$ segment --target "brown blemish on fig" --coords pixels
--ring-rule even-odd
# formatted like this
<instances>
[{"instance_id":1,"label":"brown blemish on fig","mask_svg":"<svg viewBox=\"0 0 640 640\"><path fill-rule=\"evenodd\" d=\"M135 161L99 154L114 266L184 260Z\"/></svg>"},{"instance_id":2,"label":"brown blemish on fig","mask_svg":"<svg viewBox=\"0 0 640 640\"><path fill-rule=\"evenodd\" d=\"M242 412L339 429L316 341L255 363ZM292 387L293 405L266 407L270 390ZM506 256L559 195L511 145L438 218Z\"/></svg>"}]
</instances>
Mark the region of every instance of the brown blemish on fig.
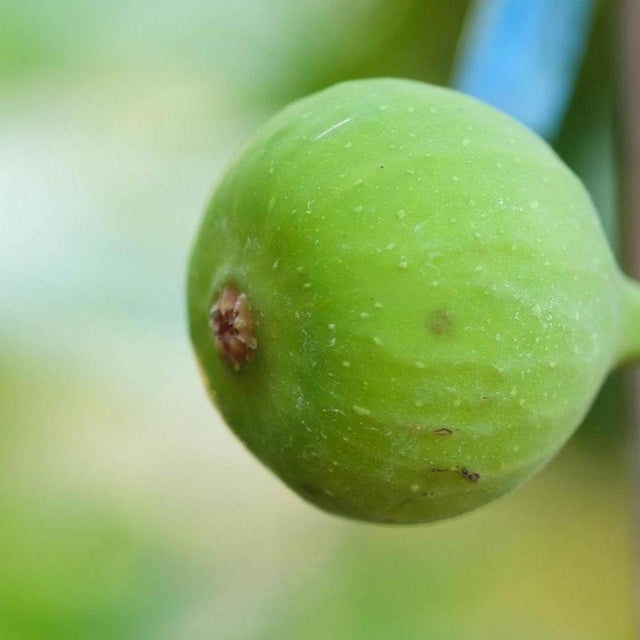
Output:
<instances>
[{"instance_id":1,"label":"brown blemish on fig","mask_svg":"<svg viewBox=\"0 0 640 640\"><path fill-rule=\"evenodd\" d=\"M462 476L469 480L470 481L475 483L476 482L480 479L480 474L476 472L472 472L467 469L468 468L463 468L461 471Z\"/></svg>"},{"instance_id":2,"label":"brown blemish on fig","mask_svg":"<svg viewBox=\"0 0 640 640\"><path fill-rule=\"evenodd\" d=\"M323 492L315 486L308 483L306 483L301 486L301 491L307 495L311 497L315 497L316 498L322 496Z\"/></svg>"},{"instance_id":3,"label":"brown blemish on fig","mask_svg":"<svg viewBox=\"0 0 640 640\"><path fill-rule=\"evenodd\" d=\"M254 323L246 295L232 285L226 285L210 310L209 321L216 348L225 361L236 370L246 363L257 346Z\"/></svg>"},{"instance_id":4,"label":"brown blemish on fig","mask_svg":"<svg viewBox=\"0 0 640 640\"><path fill-rule=\"evenodd\" d=\"M429 327L434 334L439 335L445 334L450 332L452 328L452 318L451 313L446 307L433 312L428 322Z\"/></svg>"},{"instance_id":5,"label":"brown blemish on fig","mask_svg":"<svg viewBox=\"0 0 640 640\"><path fill-rule=\"evenodd\" d=\"M434 433L441 436L447 436L452 434L452 430L448 428L444 427L445 428L441 428L434 430Z\"/></svg>"},{"instance_id":6,"label":"brown blemish on fig","mask_svg":"<svg viewBox=\"0 0 640 640\"><path fill-rule=\"evenodd\" d=\"M465 467L461 469L457 466L450 468L443 468L435 467L431 468L431 472L443 473L444 472L460 473L461 476L467 480L474 483L478 481L481 477L479 473L470 471L469 469Z\"/></svg>"}]
</instances>

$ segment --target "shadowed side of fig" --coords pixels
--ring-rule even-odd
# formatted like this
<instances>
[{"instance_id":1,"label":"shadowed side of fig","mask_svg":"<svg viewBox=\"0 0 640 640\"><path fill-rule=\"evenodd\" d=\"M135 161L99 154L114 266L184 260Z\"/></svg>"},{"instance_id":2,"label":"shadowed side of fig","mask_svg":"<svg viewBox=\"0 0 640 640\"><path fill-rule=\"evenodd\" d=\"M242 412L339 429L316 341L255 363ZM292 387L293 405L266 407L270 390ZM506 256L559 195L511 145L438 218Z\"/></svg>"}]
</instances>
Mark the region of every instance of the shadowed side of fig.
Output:
<instances>
[{"instance_id":1,"label":"shadowed side of fig","mask_svg":"<svg viewBox=\"0 0 640 640\"><path fill-rule=\"evenodd\" d=\"M328 511L377 522L426 522L458 515L493 500L522 482L551 457L581 422L605 376L616 363L640 353L640 296L637 285L619 274L585 188L544 142L505 115L452 91L408 81L383 79L343 83L289 106L261 129L226 173L212 200L194 246L189 273L189 322L195 351L224 419L248 448L303 497Z\"/></svg>"}]
</instances>

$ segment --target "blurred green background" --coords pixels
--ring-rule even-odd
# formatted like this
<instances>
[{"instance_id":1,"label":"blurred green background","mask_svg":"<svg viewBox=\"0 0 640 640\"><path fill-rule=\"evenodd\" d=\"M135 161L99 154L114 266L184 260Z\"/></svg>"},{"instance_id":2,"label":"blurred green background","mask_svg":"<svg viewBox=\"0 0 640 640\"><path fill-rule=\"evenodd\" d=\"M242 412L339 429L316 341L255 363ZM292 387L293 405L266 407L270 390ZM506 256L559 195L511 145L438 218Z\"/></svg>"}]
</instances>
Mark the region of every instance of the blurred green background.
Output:
<instances>
[{"instance_id":1,"label":"blurred green background","mask_svg":"<svg viewBox=\"0 0 640 640\"><path fill-rule=\"evenodd\" d=\"M414 77L445 85L449 80L469 3L462 0L319 0L311 3L288 0L139 0L0 0L0 639L273 640L307 638L473 640L621 640L635 637L636 568L631 475L620 376L609 381L586 423L559 457L526 487L475 514L434 526L395 528L354 523L323 514L298 499L243 449L221 422L207 400L188 344L183 296L187 255L203 208L226 162L260 123L287 101L342 79L373 75ZM574 96L555 146L591 190L614 248L617 244L617 198L612 112L612 2L599 2Z\"/></svg>"}]
</instances>

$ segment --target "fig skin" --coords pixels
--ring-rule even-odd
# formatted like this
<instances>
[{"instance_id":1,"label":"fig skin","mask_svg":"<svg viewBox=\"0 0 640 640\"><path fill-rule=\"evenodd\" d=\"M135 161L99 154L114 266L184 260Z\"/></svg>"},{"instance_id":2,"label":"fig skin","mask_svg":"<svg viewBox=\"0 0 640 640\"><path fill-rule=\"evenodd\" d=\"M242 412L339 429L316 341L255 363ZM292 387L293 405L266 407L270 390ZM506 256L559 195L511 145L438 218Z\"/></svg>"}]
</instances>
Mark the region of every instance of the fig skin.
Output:
<instances>
[{"instance_id":1,"label":"fig skin","mask_svg":"<svg viewBox=\"0 0 640 640\"><path fill-rule=\"evenodd\" d=\"M493 500L521 483L551 458L581 422L608 371L620 361L638 355L639 287L619 273L588 195L577 178L542 140L506 115L454 91L407 80L379 79L342 83L294 103L275 116L251 140L215 192L194 246L189 270L188 301L191 338L210 393L226 422L248 448L297 493L327 511L362 520L393 523L428 522L456 516ZM241 365L225 357L212 333L211 309L231 291L242 296L255 341Z\"/></svg>"}]
</instances>

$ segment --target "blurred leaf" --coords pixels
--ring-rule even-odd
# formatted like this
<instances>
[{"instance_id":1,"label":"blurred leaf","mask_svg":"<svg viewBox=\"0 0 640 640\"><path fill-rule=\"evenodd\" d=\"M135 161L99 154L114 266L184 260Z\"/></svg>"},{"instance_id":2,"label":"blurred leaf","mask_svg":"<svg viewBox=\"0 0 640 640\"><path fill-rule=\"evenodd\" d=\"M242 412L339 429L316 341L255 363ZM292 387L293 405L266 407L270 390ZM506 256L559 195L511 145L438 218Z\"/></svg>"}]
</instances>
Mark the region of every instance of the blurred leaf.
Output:
<instances>
[{"instance_id":1,"label":"blurred leaf","mask_svg":"<svg viewBox=\"0 0 640 640\"><path fill-rule=\"evenodd\" d=\"M573 89L575 77L579 68L593 13L594 0L575 0L569 3L559 3L555 0L476 0L464 36L453 84L459 89L509 114L544 137L551 138L557 131Z\"/></svg>"}]
</instances>

